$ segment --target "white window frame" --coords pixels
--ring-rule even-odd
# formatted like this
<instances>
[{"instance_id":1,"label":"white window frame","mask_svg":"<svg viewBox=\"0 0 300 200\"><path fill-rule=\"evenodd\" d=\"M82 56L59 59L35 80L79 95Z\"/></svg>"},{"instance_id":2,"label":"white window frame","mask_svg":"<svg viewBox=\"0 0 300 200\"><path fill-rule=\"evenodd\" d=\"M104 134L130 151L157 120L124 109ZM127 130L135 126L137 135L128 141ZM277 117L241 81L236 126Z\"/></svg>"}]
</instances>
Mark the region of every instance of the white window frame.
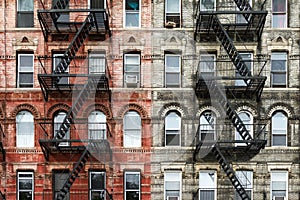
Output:
<instances>
[{"instance_id":1,"label":"white window frame","mask_svg":"<svg viewBox=\"0 0 300 200\"><path fill-rule=\"evenodd\" d=\"M126 196L127 197L126 193L127 195L127 192L137 192L139 193L139 197L138 199L140 200L141 198L141 173L137 171L125 171L124 178L124 200L127 200ZM138 175L139 179L139 188L137 189L127 189L127 176L130 175Z\"/></svg>"},{"instance_id":2,"label":"white window frame","mask_svg":"<svg viewBox=\"0 0 300 200\"><path fill-rule=\"evenodd\" d=\"M213 191L214 193L214 199L212 200L216 200L217 198L217 175L215 170L200 170L199 173L199 195L199 200L207 200L205 199L201 199L201 195L200 195L202 191ZM209 178L213 180L210 181L205 178ZM201 180L204 179L203 181ZM211 183L212 181L212 185Z\"/></svg>"},{"instance_id":3,"label":"white window frame","mask_svg":"<svg viewBox=\"0 0 300 200\"><path fill-rule=\"evenodd\" d=\"M89 62L88 67L89 65L88 71L89 69L89 74L105 74L106 70L106 60L105 53L96 53L90 52L88 56L89 56Z\"/></svg>"},{"instance_id":4,"label":"white window frame","mask_svg":"<svg viewBox=\"0 0 300 200\"><path fill-rule=\"evenodd\" d=\"M142 124L140 114L135 111L129 111L124 115L123 126L123 146L126 147L141 147L142 143ZM131 119L132 123L131 121L132 125L134 122L135 127L127 127L126 121L128 117L133 117L133 119ZM139 121L138 123L137 121L137 117Z\"/></svg>"},{"instance_id":5,"label":"white window frame","mask_svg":"<svg viewBox=\"0 0 300 200\"><path fill-rule=\"evenodd\" d=\"M32 172L26 172L22 171L24 172L19 171L18 173L17 171L17 179L18 177L17 188L18 192L17 193L17 200L21 199L20 198L20 192L27 192L32 193L32 197L31 199L33 200L34 198L34 173ZM31 180L32 182L32 188L30 189L20 189L20 180ZM20 177L20 175L28 175L25 177ZM26 177L29 175L31 175L31 177Z\"/></svg>"},{"instance_id":6,"label":"white window frame","mask_svg":"<svg viewBox=\"0 0 300 200\"><path fill-rule=\"evenodd\" d=\"M89 199L92 200L92 192L99 192L102 198L102 194L104 198L102 199L105 199L106 193L106 172L102 171L89 171ZM102 189L93 189L92 184L93 183L92 180L92 175L94 174L98 174L103 175L104 179L103 182L104 188Z\"/></svg>"},{"instance_id":7,"label":"white window frame","mask_svg":"<svg viewBox=\"0 0 300 200\"><path fill-rule=\"evenodd\" d=\"M214 54L201 54L200 57L200 61L198 66L198 70L202 76L215 76L216 74L216 55ZM211 64L213 68L212 70L211 68Z\"/></svg>"},{"instance_id":8,"label":"white window frame","mask_svg":"<svg viewBox=\"0 0 300 200\"><path fill-rule=\"evenodd\" d=\"M16 117L16 146L19 147L25 147L27 148L34 147L35 136L34 119L33 115L28 111L23 110L18 113ZM27 128L22 127L22 125L20 125L24 123L29 124L25 127Z\"/></svg>"},{"instance_id":9,"label":"white window frame","mask_svg":"<svg viewBox=\"0 0 300 200\"><path fill-rule=\"evenodd\" d=\"M25 53L22 53L18 54L18 67L17 84L18 88L28 87L32 88L34 85L34 57L33 53L23 54ZM32 82L30 83L21 83L20 81L20 77L22 73L27 74L32 74ZM22 68L24 69L21 68L22 65L21 61L21 57L31 57L32 59L32 66L28 66L24 67L27 69Z\"/></svg>"},{"instance_id":10,"label":"white window frame","mask_svg":"<svg viewBox=\"0 0 300 200\"><path fill-rule=\"evenodd\" d=\"M56 113L53 120L53 128L54 138L56 135L58 130L62 123L64 119L67 114L67 113L62 111L57 113ZM68 142L61 142L60 141L59 146L68 146L71 144ZM70 127L68 131L66 134L63 139L70 139Z\"/></svg>"},{"instance_id":11,"label":"white window frame","mask_svg":"<svg viewBox=\"0 0 300 200\"><path fill-rule=\"evenodd\" d=\"M206 1L204 0L199 0L201 1L200 4L200 11L216 11L216 0L211 0L209 1L213 2L213 8L207 8L209 9L205 8L204 7L203 1Z\"/></svg>"},{"instance_id":12,"label":"white window frame","mask_svg":"<svg viewBox=\"0 0 300 200\"><path fill-rule=\"evenodd\" d=\"M100 111L96 110L96 111L91 112L88 118L88 139L97 139L106 140L107 138L106 119L106 117L104 113Z\"/></svg>"},{"instance_id":13,"label":"white window frame","mask_svg":"<svg viewBox=\"0 0 300 200\"><path fill-rule=\"evenodd\" d=\"M274 7L273 6L274 0L271 1L272 7L271 5L272 21L272 28L287 28L288 26L287 22L288 24L288 0L285 0L285 7L286 9L284 13L284 11L282 12L278 11L280 12L277 12L273 11ZM275 26L274 21L275 21L274 18L276 15L284 15L285 19L284 18L284 23L283 27Z\"/></svg>"},{"instance_id":14,"label":"white window frame","mask_svg":"<svg viewBox=\"0 0 300 200\"><path fill-rule=\"evenodd\" d=\"M177 54L165 54L165 87L180 87L181 85L181 55ZM167 82L167 76L168 74L173 75L171 74L175 75L178 74L178 84L171 84ZM177 58L178 60L178 67L174 66L169 66L167 62L168 58Z\"/></svg>"},{"instance_id":15,"label":"white window frame","mask_svg":"<svg viewBox=\"0 0 300 200\"><path fill-rule=\"evenodd\" d=\"M243 187L248 194L248 196L250 192L250 199L253 199L253 171L247 170L237 170L236 173L236 175L240 182ZM235 191L236 199L237 200L241 200L241 199L238 193L236 192Z\"/></svg>"},{"instance_id":16,"label":"white window frame","mask_svg":"<svg viewBox=\"0 0 300 200\"><path fill-rule=\"evenodd\" d=\"M271 146L287 146L287 142L288 126L288 118L286 114L282 111L278 111L274 113L273 113L271 121L271 128L272 138L272 142ZM283 120L286 120L284 126L286 126L282 129L277 130L274 128L274 124L278 125L280 123L277 123L273 121L275 116L277 115L280 114L284 116L284 118L281 118L280 122L281 126L283 124ZM280 136L285 136L285 145L282 145L274 144L274 136L277 136L275 135Z\"/></svg>"},{"instance_id":17,"label":"white window frame","mask_svg":"<svg viewBox=\"0 0 300 200\"><path fill-rule=\"evenodd\" d=\"M271 176L270 193L270 198L271 200L275 199L272 197L274 197L273 192L273 186L274 182L280 182L278 181L282 182L283 181L282 178L284 178L285 186L285 199L287 200L288 198L288 171L285 171L281 170L283 171L272 170L271 172ZM276 175L282 176L280 178L276 177Z\"/></svg>"},{"instance_id":18,"label":"white window frame","mask_svg":"<svg viewBox=\"0 0 300 200\"><path fill-rule=\"evenodd\" d=\"M16 18L17 20L16 24L17 22L16 27L19 28L33 28L34 26L34 2L35 2L34 0L30 0L31 1L32 1L33 8L31 9L33 10L20 10L20 0L17 0L17 14ZM18 24L19 19L20 21L19 17L19 14L29 14L32 13L32 26L19 26ZM29 3L29 0L24 0L22 1L27 3L28 1ZM22 18L21 15L20 17Z\"/></svg>"},{"instance_id":19,"label":"white window frame","mask_svg":"<svg viewBox=\"0 0 300 200\"><path fill-rule=\"evenodd\" d=\"M175 111L171 111L169 112L168 112L165 118L165 146L168 147L177 146L175 147L181 146L181 117L179 113ZM169 144L167 144L167 137L168 135L172 135L176 136L177 134L178 138L178 144L173 144L175 145ZM169 128L169 124L168 120L173 119L175 118L179 121L178 122L177 124L178 128ZM173 115L175 116L171 116L172 115ZM170 132L172 133L167 133ZM178 133L175 133L176 132Z\"/></svg>"},{"instance_id":20,"label":"white window frame","mask_svg":"<svg viewBox=\"0 0 300 200\"><path fill-rule=\"evenodd\" d=\"M141 0L138 0L139 4L139 9L137 11L133 10L132 11L130 10L127 11L126 8L126 4L127 0L124 0L124 9L123 9L124 11L123 24L124 22L123 27L126 28L141 28L141 12L142 14L141 10L142 6L141 5ZM136 14L140 15L138 17L139 23L138 21L138 26L128 26L127 23L126 18L127 14Z\"/></svg>"},{"instance_id":21,"label":"white window frame","mask_svg":"<svg viewBox=\"0 0 300 200\"><path fill-rule=\"evenodd\" d=\"M182 172L180 171L174 171L176 170L172 171L171 170L169 171L165 171L164 174L164 198L165 200L169 200L167 194L167 187L166 189L167 184L165 183L169 182L174 183L174 186L178 181L179 183L179 196L169 196L172 197L178 197L178 200L181 200L182 196Z\"/></svg>"},{"instance_id":22,"label":"white window frame","mask_svg":"<svg viewBox=\"0 0 300 200\"><path fill-rule=\"evenodd\" d=\"M127 87L139 87L140 83L140 77L141 59L140 54L125 54L124 57L124 86ZM129 57L133 58L137 58L137 62L135 63L130 63L128 59ZM136 71L131 71L126 68L129 66L133 66L138 69L134 70ZM129 81L130 79L128 78L132 77L131 78L135 77L136 75L136 81Z\"/></svg>"},{"instance_id":23,"label":"white window frame","mask_svg":"<svg viewBox=\"0 0 300 200\"><path fill-rule=\"evenodd\" d=\"M165 26L167 27L171 27L176 28L174 27L180 28L181 26L181 0L165 0ZM178 10L170 11L168 9L168 5L170 2L168 1L178 1L176 2L178 5ZM176 18L178 17L179 19L177 24L175 20L173 21L168 20L168 17L172 17Z\"/></svg>"},{"instance_id":24,"label":"white window frame","mask_svg":"<svg viewBox=\"0 0 300 200\"><path fill-rule=\"evenodd\" d=\"M53 56L53 72L58 64L59 62L60 64L60 58L58 57L62 57L65 55L61 53L53 53L52 58ZM69 84L69 77L62 77L61 79L60 77L58 84ZM69 66L68 66L64 73L62 74L69 74Z\"/></svg>"},{"instance_id":25,"label":"white window frame","mask_svg":"<svg viewBox=\"0 0 300 200\"><path fill-rule=\"evenodd\" d=\"M244 124L246 128L250 134L253 139L253 115L249 112L245 110L241 110L243 111L238 112L238 114L240 118ZM237 130L235 128L235 140L243 140L243 139ZM249 122L247 123L242 119L240 115L242 114L247 114L245 115L249 116ZM239 146L247 146L247 143L237 143L234 145Z\"/></svg>"},{"instance_id":26,"label":"white window frame","mask_svg":"<svg viewBox=\"0 0 300 200\"><path fill-rule=\"evenodd\" d=\"M242 58L248 69L252 74L253 70L253 53L251 52L243 52L239 53ZM247 86L244 80L236 80L235 83L236 86ZM241 76L237 70L235 71L236 77L241 77ZM247 58L250 54L250 60L249 59L245 59L246 56ZM248 63L250 62L250 66L248 66Z\"/></svg>"},{"instance_id":27,"label":"white window frame","mask_svg":"<svg viewBox=\"0 0 300 200\"><path fill-rule=\"evenodd\" d=\"M209 110L207 110L202 113L201 113L199 121L200 122L199 137L199 141L210 140L210 138L205 138L208 136L206 135L212 134L213 136L212 140L216 140L216 115L213 111ZM213 119L213 123L211 124L208 122L205 116L205 113L210 113L210 114ZM204 140L202 140L202 134L205 134L205 136Z\"/></svg>"},{"instance_id":28,"label":"white window frame","mask_svg":"<svg viewBox=\"0 0 300 200\"><path fill-rule=\"evenodd\" d=\"M288 59L287 61L288 56L287 52L272 52L271 55L271 86L274 87L287 87L288 85L288 78L287 74L288 70L288 64L287 66ZM273 61L277 61L275 60L280 61L285 61L285 70L273 70ZM275 83L274 85L274 74L280 74L285 75L285 83ZM285 57L282 59L274 56L280 56Z\"/></svg>"}]
</instances>

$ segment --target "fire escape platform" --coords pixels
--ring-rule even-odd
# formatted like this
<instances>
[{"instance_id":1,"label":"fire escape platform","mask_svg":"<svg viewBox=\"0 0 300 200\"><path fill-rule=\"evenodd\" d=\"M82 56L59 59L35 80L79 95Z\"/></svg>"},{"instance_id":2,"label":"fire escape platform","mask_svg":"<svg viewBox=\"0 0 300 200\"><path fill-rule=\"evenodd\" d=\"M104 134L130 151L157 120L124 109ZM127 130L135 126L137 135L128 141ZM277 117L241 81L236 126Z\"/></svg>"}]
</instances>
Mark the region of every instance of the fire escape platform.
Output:
<instances>
[{"instance_id":1,"label":"fire escape platform","mask_svg":"<svg viewBox=\"0 0 300 200\"><path fill-rule=\"evenodd\" d=\"M206 37L215 38L215 34L213 30L212 23L213 17L218 17L220 20L224 28L229 35L239 35L242 40L249 40L250 38L255 41L256 40L260 40L261 35L263 30L267 15L267 11L200 11L197 15L197 19L195 33L195 38L198 42L201 37L206 38ZM245 20L239 21L236 20L237 16L242 16L240 15L245 15L250 16L249 21ZM238 40L238 38L235 39Z\"/></svg>"},{"instance_id":2,"label":"fire escape platform","mask_svg":"<svg viewBox=\"0 0 300 200\"><path fill-rule=\"evenodd\" d=\"M225 91L227 97L230 98L248 98L252 99L256 98L257 101L259 101L261 96L262 91L264 87L267 77L263 76L259 76L229 77L225 77L205 76L199 76L197 81L196 84L195 89L196 95L200 98L210 98L209 90L207 86L207 83L213 80L214 80L218 82L223 83L224 87L224 93ZM246 82L250 81L250 83L247 87Z\"/></svg>"},{"instance_id":3,"label":"fire escape platform","mask_svg":"<svg viewBox=\"0 0 300 200\"><path fill-rule=\"evenodd\" d=\"M81 26L84 22L85 18L90 14L92 14L95 25L91 30L90 34L101 34L105 35L107 34L111 35L109 24L109 15L107 9L53 9L49 10L38 10L37 13L40 24L45 40L48 41L48 37L53 34L76 34ZM57 16L61 16L58 19Z\"/></svg>"}]
</instances>

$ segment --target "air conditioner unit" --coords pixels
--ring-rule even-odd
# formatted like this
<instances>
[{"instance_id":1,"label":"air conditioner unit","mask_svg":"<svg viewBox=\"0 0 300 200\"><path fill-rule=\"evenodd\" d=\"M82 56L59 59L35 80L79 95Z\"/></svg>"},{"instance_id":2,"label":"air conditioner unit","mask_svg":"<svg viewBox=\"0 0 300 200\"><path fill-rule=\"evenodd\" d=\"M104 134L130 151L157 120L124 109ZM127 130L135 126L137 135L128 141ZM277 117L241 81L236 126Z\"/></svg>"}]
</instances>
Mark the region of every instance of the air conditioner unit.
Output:
<instances>
[{"instance_id":1,"label":"air conditioner unit","mask_svg":"<svg viewBox=\"0 0 300 200\"><path fill-rule=\"evenodd\" d=\"M179 197L177 196L167 196L167 200L179 200Z\"/></svg>"},{"instance_id":2,"label":"air conditioner unit","mask_svg":"<svg viewBox=\"0 0 300 200\"><path fill-rule=\"evenodd\" d=\"M138 82L138 78L137 75L126 75L125 79L126 83L131 84L136 84Z\"/></svg>"},{"instance_id":3,"label":"air conditioner unit","mask_svg":"<svg viewBox=\"0 0 300 200\"><path fill-rule=\"evenodd\" d=\"M165 23L165 27L170 28L175 28L176 27L176 23L174 22L169 21Z\"/></svg>"},{"instance_id":4,"label":"air conditioner unit","mask_svg":"<svg viewBox=\"0 0 300 200\"><path fill-rule=\"evenodd\" d=\"M274 195L273 200L285 200L287 199L283 196L275 196Z\"/></svg>"}]
</instances>

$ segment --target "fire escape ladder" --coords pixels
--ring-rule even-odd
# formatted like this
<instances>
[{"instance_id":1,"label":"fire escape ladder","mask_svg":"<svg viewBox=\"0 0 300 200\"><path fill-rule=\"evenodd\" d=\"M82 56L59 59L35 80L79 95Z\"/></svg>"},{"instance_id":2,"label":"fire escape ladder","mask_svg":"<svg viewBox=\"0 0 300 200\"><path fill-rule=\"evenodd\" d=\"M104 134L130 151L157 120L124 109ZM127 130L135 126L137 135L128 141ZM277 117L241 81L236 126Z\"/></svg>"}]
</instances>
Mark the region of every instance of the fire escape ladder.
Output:
<instances>
[{"instance_id":1,"label":"fire escape ladder","mask_svg":"<svg viewBox=\"0 0 300 200\"><path fill-rule=\"evenodd\" d=\"M78 176L78 175L84 167L88 159L91 155L88 149L88 147L86 147L80 158L74 167L72 171L64 184L57 197L57 200L64 200L64 199L69 192L72 185L75 181Z\"/></svg>"},{"instance_id":2,"label":"fire escape ladder","mask_svg":"<svg viewBox=\"0 0 300 200\"><path fill-rule=\"evenodd\" d=\"M68 6L69 2L69 0L57 0L55 4L52 7L52 9L62 9L62 10L66 8ZM54 12L56 13L51 13L51 16L54 23L56 23L61 14L58 12Z\"/></svg>"},{"instance_id":3,"label":"fire escape ladder","mask_svg":"<svg viewBox=\"0 0 300 200\"><path fill-rule=\"evenodd\" d=\"M225 173L230 180L232 184L235 188L242 200L250 200L250 199L244 188L240 182L233 169L231 164L227 161L220 150L218 146L215 146L212 150L212 152L215 157Z\"/></svg>"},{"instance_id":4,"label":"fire escape ladder","mask_svg":"<svg viewBox=\"0 0 300 200\"><path fill-rule=\"evenodd\" d=\"M211 26L216 35L226 51L230 59L233 63L236 68L236 69L241 76L251 76L251 73L247 66L243 60L241 56L234 45L232 39L231 39L221 23L217 16L214 16L213 19ZM244 80L248 87L251 85L250 81L245 79Z\"/></svg>"},{"instance_id":5,"label":"fire escape ladder","mask_svg":"<svg viewBox=\"0 0 300 200\"><path fill-rule=\"evenodd\" d=\"M251 4L250 6L249 0L234 0L236 4L240 11L252 11ZM245 18L247 22L249 22L251 17L251 14L249 13L243 13L243 15Z\"/></svg>"},{"instance_id":6,"label":"fire escape ladder","mask_svg":"<svg viewBox=\"0 0 300 200\"><path fill-rule=\"evenodd\" d=\"M55 68L54 73L57 74L63 74L67 69L69 65L75 56L79 49L82 45L84 41L87 37L90 31L94 25L95 24L94 19L92 14L90 13L86 18L84 22L74 37L64 54L61 60ZM54 82L57 84L61 77L57 77L59 78Z\"/></svg>"}]
</instances>

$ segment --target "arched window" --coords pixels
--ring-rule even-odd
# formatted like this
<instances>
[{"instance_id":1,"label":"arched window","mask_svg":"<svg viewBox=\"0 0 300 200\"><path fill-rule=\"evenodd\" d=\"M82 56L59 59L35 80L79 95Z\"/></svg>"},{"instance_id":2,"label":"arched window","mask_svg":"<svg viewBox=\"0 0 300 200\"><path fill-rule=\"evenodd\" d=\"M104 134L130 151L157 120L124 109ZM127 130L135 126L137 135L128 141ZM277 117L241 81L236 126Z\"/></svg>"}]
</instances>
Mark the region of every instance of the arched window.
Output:
<instances>
[{"instance_id":1,"label":"arched window","mask_svg":"<svg viewBox=\"0 0 300 200\"><path fill-rule=\"evenodd\" d=\"M172 111L168 113L165 118L165 146L180 146L181 142L181 117L177 112L173 111Z\"/></svg>"},{"instance_id":2,"label":"arched window","mask_svg":"<svg viewBox=\"0 0 300 200\"><path fill-rule=\"evenodd\" d=\"M285 113L281 111L280 111L273 113L271 122L272 128L271 133L272 131L272 146L287 146L287 133L288 119Z\"/></svg>"},{"instance_id":3,"label":"arched window","mask_svg":"<svg viewBox=\"0 0 300 200\"><path fill-rule=\"evenodd\" d=\"M104 113L100 111L94 111L92 112L91 112L88 118L88 138L91 139L106 139L106 117Z\"/></svg>"},{"instance_id":4,"label":"arched window","mask_svg":"<svg viewBox=\"0 0 300 200\"><path fill-rule=\"evenodd\" d=\"M248 131L252 138L253 136L253 116L248 112L246 111L242 111L238 113L239 118L240 118ZM237 130L235 133L235 140L239 141L244 140L241 136L239 132ZM247 144L245 143L241 143L239 142L235 145L239 146L243 146Z\"/></svg>"},{"instance_id":5,"label":"arched window","mask_svg":"<svg viewBox=\"0 0 300 200\"><path fill-rule=\"evenodd\" d=\"M123 124L123 146L126 147L141 147L141 118L139 114L137 112L133 111L129 111L125 114Z\"/></svg>"},{"instance_id":6,"label":"arched window","mask_svg":"<svg viewBox=\"0 0 300 200\"><path fill-rule=\"evenodd\" d=\"M21 111L17 114L16 119L16 146L19 147L34 147L34 120L33 116L30 112L26 111Z\"/></svg>"},{"instance_id":7,"label":"arched window","mask_svg":"<svg viewBox=\"0 0 300 200\"><path fill-rule=\"evenodd\" d=\"M67 114L65 113L67 112L58 112L54 117L53 125L54 129L54 136L55 138ZM66 133L64 137L62 138L65 139L70 139L70 128ZM70 144L67 142L61 142L60 141L59 146L67 146Z\"/></svg>"},{"instance_id":8,"label":"arched window","mask_svg":"<svg viewBox=\"0 0 300 200\"><path fill-rule=\"evenodd\" d=\"M209 110L204 112L203 112L200 117L199 137L200 142L201 141L208 140L215 140L216 138L216 130L215 132L216 124L216 114Z\"/></svg>"}]
</instances>

